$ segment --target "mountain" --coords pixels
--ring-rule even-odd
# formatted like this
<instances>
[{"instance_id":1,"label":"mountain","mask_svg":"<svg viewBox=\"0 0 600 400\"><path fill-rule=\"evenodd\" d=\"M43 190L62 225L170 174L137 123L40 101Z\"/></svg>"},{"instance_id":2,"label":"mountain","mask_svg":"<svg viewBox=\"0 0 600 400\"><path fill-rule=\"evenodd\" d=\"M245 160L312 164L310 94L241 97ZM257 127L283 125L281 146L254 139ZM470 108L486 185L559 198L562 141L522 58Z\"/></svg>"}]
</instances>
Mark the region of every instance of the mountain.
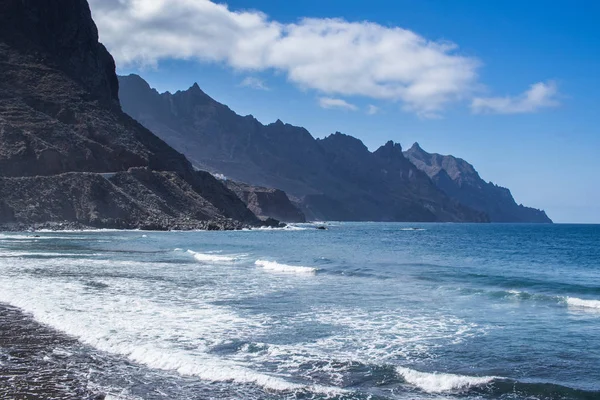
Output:
<instances>
[{"instance_id":1,"label":"mountain","mask_svg":"<svg viewBox=\"0 0 600 400\"><path fill-rule=\"evenodd\" d=\"M306 219L303 213L291 202L286 193L278 189L253 186L228 180L223 183L230 189L242 200L255 215L262 219L272 218L280 221L294 223L305 223Z\"/></svg>"},{"instance_id":2,"label":"mountain","mask_svg":"<svg viewBox=\"0 0 600 400\"><path fill-rule=\"evenodd\" d=\"M453 156L446 156L428 153L421 148L417 142L409 150L404 153L411 162L428 175L437 186L453 199L472 208L486 213L490 218L492 222L510 222L553 223L544 211L517 204L514 199L509 189L505 188L483 180L473 166L464 160Z\"/></svg>"},{"instance_id":3,"label":"mountain","mask_svg":"<svg viewBox=\"0 0 600 400\"><path fill-rule=\"evenodd\" d=\"M406 160L399 146L392 143L375 152L370 152L359 139L339 133L334 134L324 139L314 139L306 129L278 121L265 126L251 116L240 116L226 106L212 99L195 84L186 91L159 93L138 75L119 77L121 102L123 110L178 150L184 153L197 168L224 175L228 178L256 186L281 189L296 200L308 219L375 221L487 221L487 215L462 205L451 199L435 186L428 176Z\"/></svg>"},{"instance_id":4,"label":"mountain","mask_svg":"<svg viewBox=\"0 0 600 400\"><path fill-rule=\"evenodd\" d=\"M195 171L187 159L134 120L121 111L118 95L118 83L113 58L98 40L98 34L86 0L63 0L58 4L45 0L2 0L0 4L0 224L6 229L20 229L28 226L167 229L226 229L261 223L238 197L208 173Z\"/></svg>"}]
</instances>

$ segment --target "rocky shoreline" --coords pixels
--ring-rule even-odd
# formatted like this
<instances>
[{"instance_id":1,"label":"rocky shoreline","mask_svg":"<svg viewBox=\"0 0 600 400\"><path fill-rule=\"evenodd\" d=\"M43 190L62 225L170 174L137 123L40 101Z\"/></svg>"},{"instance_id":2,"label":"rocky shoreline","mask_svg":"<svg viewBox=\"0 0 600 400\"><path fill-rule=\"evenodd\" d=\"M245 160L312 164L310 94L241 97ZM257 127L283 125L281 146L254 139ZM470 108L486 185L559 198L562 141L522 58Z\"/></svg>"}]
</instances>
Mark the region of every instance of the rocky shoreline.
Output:
<instances>
[{"instance_id":1,"label":"rocky shoreline","mask_svg":"<svg viewBox=\"0 0 600 400\"><path fill-rule=\"evenodd\" d=\"M155 231L223 231L250 230L262 227L279 228L283 228L287 225L273 219L268 219L257 225L246 224L232 219L226 219L222 220L195 221L177 220L167 220L150 222L134 225L106 226L93 226L71 221L35 223L30 224L24 223L18 223L0 224L0 232L25 232L48 231L79 231L105 229L130 230Z\"/></svg>"}]
</instances>

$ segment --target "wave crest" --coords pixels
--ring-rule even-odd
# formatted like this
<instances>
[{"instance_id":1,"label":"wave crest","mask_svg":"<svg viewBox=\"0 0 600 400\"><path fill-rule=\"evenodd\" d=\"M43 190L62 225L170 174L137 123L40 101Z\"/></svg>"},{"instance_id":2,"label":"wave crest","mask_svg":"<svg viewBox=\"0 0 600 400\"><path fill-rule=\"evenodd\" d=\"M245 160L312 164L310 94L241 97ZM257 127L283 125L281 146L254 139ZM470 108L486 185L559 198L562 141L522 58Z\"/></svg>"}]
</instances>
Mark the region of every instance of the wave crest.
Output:
<instances>
[{"instance_id":1,"label":"wave crest","mask_svg":"<svg viewBox=\"0 0 600 400\"><path fill-rule=\"evenodd\" d=\"M200 253L190 250L186 252L193 255L195 259L201 262L225 263L229 263L237 261L241 257L237 256L227 256L215 254L207 253Z\"/></svg>"},{"instance_id":2,"label":"wave crest","mask_svg":"<svg viewBox=\"0 0 600 400\"><path fill-rule=\"evenodd\" d=\"M295 274L314 274L317 272L317 268L312 267L298 266L293 266L279 263L272 261L260 260L255 261L255 265L259 266L266 270L275 272Z\"/></svg>"},{"instance_id":3,"label":"wave crest","mask_svg":"<svg viewBox=\"0 0 600 400\"><path fill-rule=\"evenodd\" d=\"M443 373L425 373L402 367L397 367L396 371L407 383L411 384L428 393L439 393L451 391L459 391L468 389L475 386L487 385L497 378L488 376L480 377L467 376Z\"/></svg>"},{"instance_id":4,"label":"wave crest","mask_svg":"<svg viewBox=\"0 0 600 400\"><path fill-rule=\"evenodd\" d=\"M600 311L600 300L588 300L572 297L567 297L566 300L567 305L572 307L583 308L588 308L595 309L599 311Z\"/></svg>"}]
</instances>

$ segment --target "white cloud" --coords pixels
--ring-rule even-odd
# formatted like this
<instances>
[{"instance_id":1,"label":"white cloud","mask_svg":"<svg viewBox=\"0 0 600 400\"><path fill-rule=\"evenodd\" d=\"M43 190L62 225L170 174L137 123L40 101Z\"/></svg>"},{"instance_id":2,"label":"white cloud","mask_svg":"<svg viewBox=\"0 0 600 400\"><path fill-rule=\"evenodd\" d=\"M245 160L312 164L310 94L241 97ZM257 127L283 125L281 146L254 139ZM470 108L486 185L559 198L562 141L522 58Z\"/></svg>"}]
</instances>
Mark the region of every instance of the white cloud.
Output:
<instances>
[{"instance_id":1,"label":"white cloud","mask_svg":"<svg viewBox=\"0 0 600 400\"><path fill-rule=\"evenodd\" d=\"M323 97L319 99L319 103L320 107L327 109L340 109L352 111L357 111L358 107L342 99L336 98Z\"/></svg>"},{"instance_id":2,"label":"white cloud","mask_svg":"<svg viewBox=\"0 0 600 400\"><path fill-rule=\"evenodd\" d=\"M448 103L471 97L477 78L476 73L479 63L476 59L457 54L457 46L451 43L431 41L409 30L398 27L388 27L368 22L350 22L339 19L303 19L291 24L278 23L259 11L230 11L226 5L214 3L208 0L90 0L91 7L103 41L120 64L152 65L163 59L196 59L201 61L222 63L238 70L249 71L273 70L283 72L291 82L302 88L315 90L327 96L359 96L400 102L403 109L425 117L437 116Z\"/></svg>"},{"instance_id":3,"label":"white cloud","mask_svg":"<svg viewBox=\"0 0 600 400\"><path fill-rule=\"evenodd\" d=\"M373 115L377 114L380 110L379 107L378 107L374 105L368 105L366 113L369 115Z\"/></svg>"},{"instance_id":4,"label":"white cloud","mask_svg":"<svg viewBox=\"0 0 600 400\"><path fill-rule=\"evenodd\" d=\"M262 79L254 77L246 77L240 84L240 86L245 87L247 87L255 89L268 91L270 89L269 88Z\"/></svg>"},{"instance_id":5,"label":"white cloud","mask_svg":"<svg viewBox=\"0 0 600 400\"><path fill-rule=\"evenodd\" d=\"M492 97L482 98L480 97L473 99L471 106L473 113L479 113L511 114L522 113L530 113L535 112L542 108L559 106L559 102L556 98L558 91L556 83L552 81L548 82L539 82L531 85L529 89L520 95L513 97Z\"/></svg>"}]
</instances>

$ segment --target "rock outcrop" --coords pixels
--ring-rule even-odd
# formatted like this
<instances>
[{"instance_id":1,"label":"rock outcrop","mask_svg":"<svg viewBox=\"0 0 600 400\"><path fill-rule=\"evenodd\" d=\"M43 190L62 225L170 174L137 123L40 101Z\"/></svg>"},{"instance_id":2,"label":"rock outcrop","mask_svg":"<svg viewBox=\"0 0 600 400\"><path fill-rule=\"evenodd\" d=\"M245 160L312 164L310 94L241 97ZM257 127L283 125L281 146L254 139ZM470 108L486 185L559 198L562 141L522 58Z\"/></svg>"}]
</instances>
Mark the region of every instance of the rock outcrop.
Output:
<instances>
[{"instance_id":1,"label":"rock outcrop","mask_svg":"<svg viewBox=\"0 0 600 400\"><path fill-rule=\"evenodd\" d=\"M262 219L272 218L280 221L294 223L301 223L306 222L305 216L290 200L286 193L278 189L253 186L247 184L226 180L225 185L235 193L247 206L255 215Z\"/></svg>"},{"instance_id":2,"label":"rock outcrop","mask_svg":"<svg viewBox=\"0 0 600 400\"><path fill-rule=\"evenodd\" d=\"M428 175L437 186L453 199L472 208L488 214L492 222L547 223L552 222L544 211L517 204L514 199L509 189L505 188L483 180L473 166L464 160L453 156L446 156L435 153L431 154L423 150L416 142L404 155L417 167Z\"/></svg>"},{"instance_id":3,"label":"rock outcrop","mask_svg":"<svg viewBox=\"0 0 600 400\"><path fill-rule=\"evenodd\" d=\"M314 139L307 130L278 121L265 126L251 116L242 117L211 98L195 84L187 91L160 94L136 74L120 78L120 100L125 111L176 149L183 152L196 167L215 173L221 173L234 180L256 186L278 188L299 201L302 211L308 219L333 220L482 222L489 220L485 214L457 203L436 187L428 177L405 159L401 151L396 151L394 161L386 159L385 151L371 153L360 140L338 133L321 140Z\"/></svg>"},{"instance_id":4,"label":"rock outcrop","mask_svg":"<svg viewBox=\"0 0 600 400\"><path fill-rule=\"evenodd\" d=\"M208 173L196 171L185 157L121 111L118 95L118 83L113 59L98 39L98 34L86 0L62 0L60 4L43 0L5 0L0 3L0 224L6 229L35 225L160 229L199 229L238 228L246 224L255 225L261 223L238 197Z\"/></svg>"}]
</instances>

